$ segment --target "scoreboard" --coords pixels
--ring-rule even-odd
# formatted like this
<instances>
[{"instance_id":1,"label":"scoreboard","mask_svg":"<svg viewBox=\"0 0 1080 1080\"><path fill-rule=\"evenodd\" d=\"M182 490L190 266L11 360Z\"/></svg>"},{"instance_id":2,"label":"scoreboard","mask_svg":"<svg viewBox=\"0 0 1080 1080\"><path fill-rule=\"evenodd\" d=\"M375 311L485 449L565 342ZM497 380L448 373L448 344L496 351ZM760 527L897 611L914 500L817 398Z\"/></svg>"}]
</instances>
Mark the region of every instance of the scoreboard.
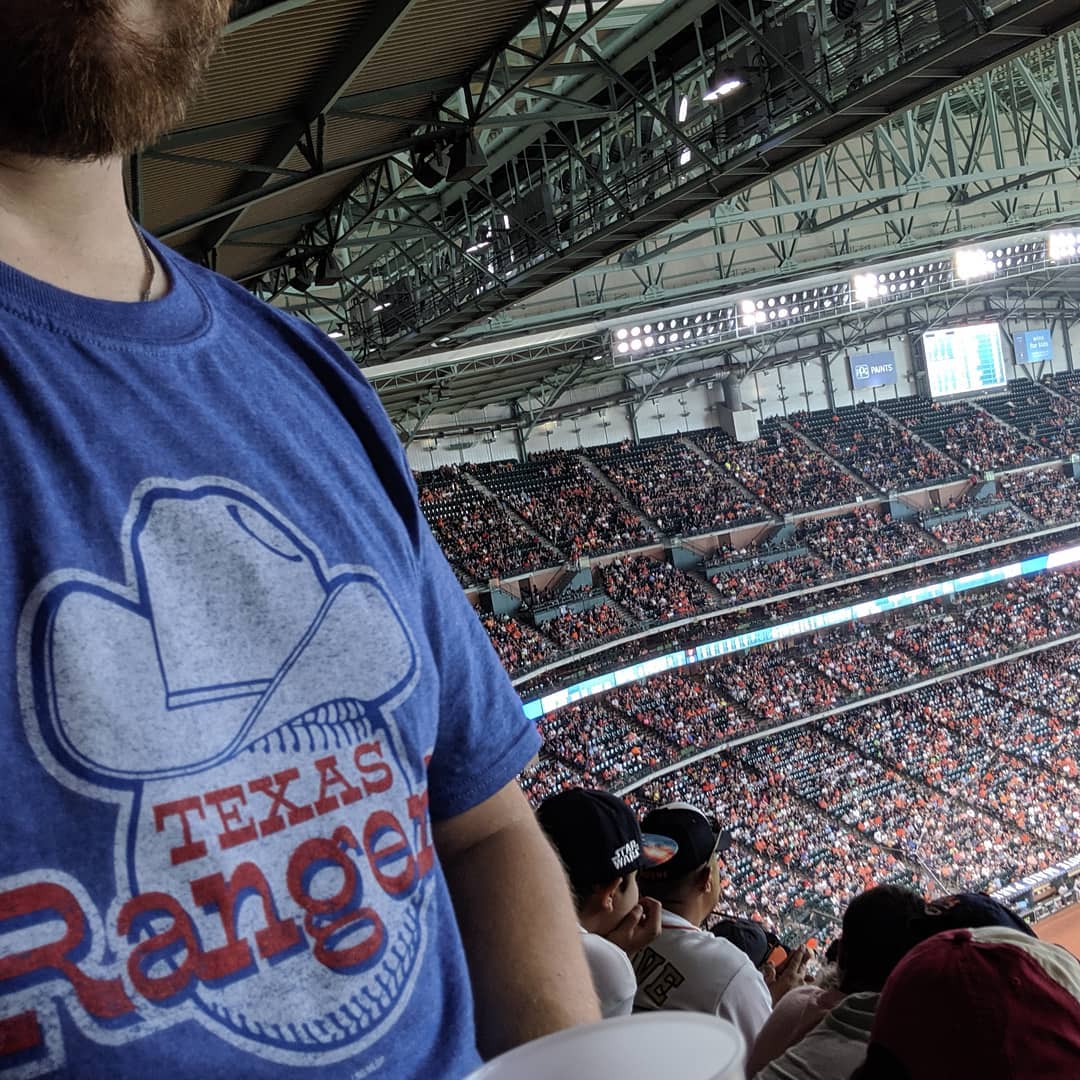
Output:
<instances>
[{"instance_id":1,"label":"scoreboard","mask_svg":"<svg viewBox=\"0 0 1080 1080\"><path fill-rule=\"evenodd\" d=\"M930 394L934 398L973 393L1004 387L1007 383L1001 327L996 323L986 323L927 332L922 336Z\"/></svg>"}]
</instances>

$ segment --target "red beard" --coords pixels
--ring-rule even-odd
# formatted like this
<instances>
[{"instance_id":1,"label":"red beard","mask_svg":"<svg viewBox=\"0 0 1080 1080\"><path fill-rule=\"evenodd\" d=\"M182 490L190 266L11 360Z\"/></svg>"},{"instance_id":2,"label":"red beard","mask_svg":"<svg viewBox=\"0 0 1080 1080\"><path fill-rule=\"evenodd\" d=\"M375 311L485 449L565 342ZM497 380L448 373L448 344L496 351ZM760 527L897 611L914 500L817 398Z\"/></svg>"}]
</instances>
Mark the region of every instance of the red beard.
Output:
<instances>
[{"instance_id":1,"label":"red beard","mask_svg":"<svg viewBox=\"0 0 1080 1080\"><path fill-rule=\"evenodd\" d=\"M94 160L135 152L180 123L203 74L228 13L229 0L155 0L153 18L162 24L156 31L138 30L123 20L123 0L0 0L0 152L70 160Z\"/></svg>"}]
</instances>

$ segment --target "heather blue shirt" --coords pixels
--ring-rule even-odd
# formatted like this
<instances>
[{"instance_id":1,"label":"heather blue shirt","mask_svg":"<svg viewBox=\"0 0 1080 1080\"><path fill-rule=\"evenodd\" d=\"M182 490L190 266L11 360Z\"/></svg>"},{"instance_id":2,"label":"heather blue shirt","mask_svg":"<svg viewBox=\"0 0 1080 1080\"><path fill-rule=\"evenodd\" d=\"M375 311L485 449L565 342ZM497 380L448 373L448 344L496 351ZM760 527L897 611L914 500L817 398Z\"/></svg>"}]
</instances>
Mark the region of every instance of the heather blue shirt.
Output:
<instances>
[{"instance_id":1,"label":"heather blue shirt","mask_svg":"<svg viewBox=\"0 0 1080 1080\"><path fill-rule=\"evenodd\" d=\"M467 971L445 883L431 844L431 823L460 814L503 788L535 753L539 740L418 509L412 482L395 435L373 392L340 351L310 326L261 304L242 289L159 248L173 281L167 298L140 305L77 298L0 265L0 763L0 1075L263 1077L461 1076L477 1065Z\"/></svg>"}]
</instances>

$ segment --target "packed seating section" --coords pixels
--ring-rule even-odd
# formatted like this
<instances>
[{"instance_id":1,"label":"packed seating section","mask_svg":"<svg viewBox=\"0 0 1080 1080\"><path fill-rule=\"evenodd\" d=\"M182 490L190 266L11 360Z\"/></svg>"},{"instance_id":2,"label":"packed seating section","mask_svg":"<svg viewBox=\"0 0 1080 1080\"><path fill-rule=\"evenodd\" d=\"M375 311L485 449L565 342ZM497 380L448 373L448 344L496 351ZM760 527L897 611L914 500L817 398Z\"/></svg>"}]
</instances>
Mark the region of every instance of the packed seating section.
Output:
<instances>
[{"instance_id":1,"label":"packed seating section","mask_svg":"<svg viewBox=\"0 0 1080 1080\"><path fill-rule=\"evenodd\" d=\"M991 891L1080 850L1080 648L1070 643L1032 656L904 693L788 731L770 733L644 783L626 797L639 811L677 799L697 805L733 831L734 844L722 859L722 898L718 908L765 923L793 941L832 926L852 896L872 885L894 881L931 893L966 889ZM714 722L715 740L728 741L753 728L748 711L734 702L729 680L744 678L749 656L758 675L775 671L773 657L785 655L787 666L826 676L834 694L860 696L924 676L943 656L919 663L888 644L886 632L863 629L777 654L762 652L622 688L600 700L550 717L543 722L570 757L547 749L525 784L532 799L582 782L581 766L568 757L583 759L595 781L598 768L581 745L580 710L589 709L593 726L603 713L611 729L599 772L617 778L606 785L618 791L643 773L641 757L665 760L654 744L644 748L637 735L654 731L669 739L673 751L706 745ZM991 620L1002 601L1021 619L1031 619L1033 632L1054 618L1031 608L1035 593L1007 588L976 608ZM1075 579L1054 573L1035 590L1049 608L1077 616ZM786 703L807 710L821 699L822 686L808 679ZM756 701L760 714L774 721L785 712ZM609 755L611 747L623 747L621 760Z\"/></svg>"},{"instance_id":2,"label":"packed seating section","mask_svg":"<svg viewBox=\"0 0 1080 1080\"><path fill-rule=\"evenodd\" d=\"M972 473L999 468L1013 468L1054 459L1057 455L1031 442L1019 432L1004 425L977 405L968 401L932 402L922 398L905 398L880 403L878 407L889 416L902 424L923 441L932 445Z\"/></svg>"},{"instance_id":3,"label":"packed seating section","mask_svg":"<svg viewBox=\"0 0 1080 1080\"><path fill-rule=\"evenodd\" d=\"M689 573L645 556L620 558L599 569L596 577L604 592L619 604L638 623L675 620L688 617L719 606L719 596L708 591L704 583Z\"/></svg>"},{"instance_id":4,"label":"packed seating section","mask_svg":"<svg viewBox=\"0 0 1080 1080\"><path fill-rule=\"evenodd\" d=\"M761 427L760 438L748 443L737 443L721 431L694 432L691 439L734 476L751 494L778 514L796 513L849 504L870 493L869 488L848 474L835 462L777 419L769 419Z\"/></svg>"},{"instance_id":5,"label":"packed seating section","mask_svg":"<svg viewBox=\"0 0 1080 1080\"><path fill-rule=\"evenodd\" d=\"M892 565L915 561L940 552L943 547L910 521L896 520L869 507L859 507L849 514L837 517L814 519L799 526L797 538L826 565L831 578L850 576L876 571Z\"/></svg>"},{"instance_id":6,"label":"packed seating section","mask_svg":"<svg viewBox=\"0 0 1080 1080\"><path fill-rule=\"evenodd\" d=\"M925 487L931 483L963 478L963 470L939 451L867 404L839 408L834 412L803 413L793 416L790 421L793 428L806 433L833 458L860 475L873 487L883 492L901 492Z\"/></svg>"},{"instance_id":7,"label":"packed seating section","mask_svg":"<svg viewBox=\"0 0 1080 1080\"><path fill-rule=\"evenodd\" d=\"M667 536L691 535L714 532L768 519L768 512L735 484L718 464L705 460L701 453L674 436L642 441L637 447L628 443L593 448L587 453L614 485Z\"/></svg>"},{"instance_id":8,"label":"packed seating section","mask_svg":"<svg viewBox=\"0 0 1080 1080\"><path fill-rule=\"evenodd\" d=\"M507 572L523 573L560 563L563 557L553 546L545 544L532 534L501 505L471 485L464 473L448 466L418 476L418 491L421 508L450 564L466 584L477 582L484 583Z\"/></svg>"},{"instance_id":9,"label":"packed seating section","mask_svg":"<svg viewBox=\"0 0 1080 1080\"><path fill-rule=\"evenodd\" d=\"M579 456L563 451L553 451L534 455L525 465L508 462L468 467L480 482L502 499L534 529L572 559L630 549L655 539L652 529L596 477Z\"/></svg>"}]
</instances>

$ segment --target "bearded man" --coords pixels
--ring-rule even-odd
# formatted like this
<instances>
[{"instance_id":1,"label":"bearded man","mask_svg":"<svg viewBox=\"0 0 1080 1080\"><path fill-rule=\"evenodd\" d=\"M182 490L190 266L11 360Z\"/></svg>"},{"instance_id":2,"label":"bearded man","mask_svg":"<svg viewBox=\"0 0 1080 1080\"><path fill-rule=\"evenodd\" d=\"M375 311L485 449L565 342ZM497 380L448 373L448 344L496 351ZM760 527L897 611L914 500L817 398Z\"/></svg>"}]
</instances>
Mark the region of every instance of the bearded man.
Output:
<instances>
[{"instance_id":1,"label":"bearded man","mask_svg":"<svg viewBox=\"0 0 1080 1080\"><path fill-rule=\"evenodd\" d=\"M228 14L226 0L4 0L0 8L0 603L0 1074L99 1077L435 1076L463 1076L489 1055L556 1029L600 1018L564 877L515 782L539 741L422 517L404 456L376 396L341 352L312 327L261 304L238 286L181 259L136 228L125 205L122 160L180 121Z\"/></svg>"}]
</instances>

